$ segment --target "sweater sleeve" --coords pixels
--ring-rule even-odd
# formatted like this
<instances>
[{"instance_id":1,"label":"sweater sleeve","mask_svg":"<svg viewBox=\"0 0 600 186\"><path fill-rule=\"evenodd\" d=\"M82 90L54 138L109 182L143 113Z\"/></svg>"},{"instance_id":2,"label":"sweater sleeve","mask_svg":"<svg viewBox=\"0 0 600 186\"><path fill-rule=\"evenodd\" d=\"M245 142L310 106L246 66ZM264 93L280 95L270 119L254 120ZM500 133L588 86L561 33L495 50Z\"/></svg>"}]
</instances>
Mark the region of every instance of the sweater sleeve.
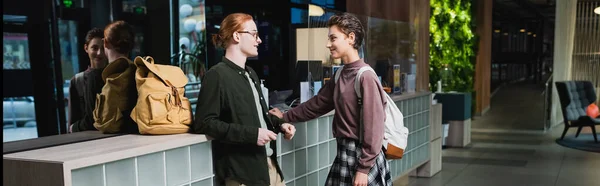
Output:
<instances>
[{"instance_id":1,"label":"sweater sleeve","mask_svg":"<svg viewBox=\"0 0 600 186\"><path fill-rule=\"evenodd\" d=\"M385 93L380 85L374 72L370 71L365 71L361 77L361 87L363 103L362 107L363 115L363 125L362 130L363 136L362 149L362 153L359 159L358 171L367 174L373 166L377 157L382 150L382 144L384 133L384 129L385 113L384 108L386 99L385 98Z\"/></svg>"},{"instance_id":2,"label":"sweater sleeve","mask_svg":"<svg viewBox=\"0 0 600 186\"><path fill-rule=\"evenodd\" d=\"M334 102L333 95L335 86L335 82L329 81L331 82L326 83L324 87L319 91L317 95L307 101L292 109L291 109L283 115L283 119L287 122L301 122L316 118L320 116L329 112L334 109Z\"/></svg>"}]
</instances>

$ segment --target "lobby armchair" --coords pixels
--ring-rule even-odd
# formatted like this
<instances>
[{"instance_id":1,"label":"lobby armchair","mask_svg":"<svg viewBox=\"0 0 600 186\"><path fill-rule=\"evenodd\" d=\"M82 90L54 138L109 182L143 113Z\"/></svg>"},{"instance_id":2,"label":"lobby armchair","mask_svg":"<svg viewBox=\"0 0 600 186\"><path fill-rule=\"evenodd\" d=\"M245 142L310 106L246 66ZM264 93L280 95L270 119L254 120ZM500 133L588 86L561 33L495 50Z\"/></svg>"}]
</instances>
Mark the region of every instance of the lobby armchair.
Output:
<instances>
[{"instance_id":1,"label":"lobby armchair","mask_svg":"<svg viewBox=\"0 0 600 186\"><path fill-rule=\"evenodd\" d=\"M597 134L595 129L595 125L600 125L600 118L592 118L586 114L586 107L597 100L593 84L588 81L563 81L561 82L555 82L560 101L564 120L565 127L561 137L561 141L563 139L568 129L572 127L578 127L576 135L577 138L583 127L589 126L592 130L595 142L598 143Z\"/></svg>"}]
</instances>

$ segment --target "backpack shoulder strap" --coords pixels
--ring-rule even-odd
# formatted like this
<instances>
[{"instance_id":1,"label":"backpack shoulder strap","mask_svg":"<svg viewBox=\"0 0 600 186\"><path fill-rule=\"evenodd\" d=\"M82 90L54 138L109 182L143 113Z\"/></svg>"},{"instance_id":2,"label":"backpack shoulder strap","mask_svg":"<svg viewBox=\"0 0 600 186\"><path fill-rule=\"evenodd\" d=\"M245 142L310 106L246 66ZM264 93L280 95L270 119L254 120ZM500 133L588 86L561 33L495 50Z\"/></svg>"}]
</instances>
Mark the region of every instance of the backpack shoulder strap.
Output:
<instances>
[{"instance_id":1,"label":"backpack shoulder strap","mask_svg":"<svg viewBox=\"0 0 600 186\"><path fill-rule=\"evenodd\" d=\"M365 71L375 71L369 66L364 66L366 67L361 67L357 73L355 81L355 86L354 86L356 94L359 99L360 102L362 98L361 86L360 79L362 75ZM361 104L363 103L358 103Z\"/></svg>"},{"instance_id":2,"label":"backpack shoulder strap","mask_svg":"<svg viewBox=\"0 0 600 186\"><path fill-rule=\"evenodd\" d=\"M72 82L75 84L75 87L79 96L83 97L84 93L85 82L84 77L84 73L86 72L81 72L76 74L74 80L76 82Z\"/></svg>"},{"instance_id":3,"label":"backpack shoulder strap","mask_svg":"<svg viewBox=\"0 0 600 186\"><path fill-rule=\"evenodd\" d=\"M355 92L358 98L358 104L360 112L359 127L359 143L362 147L363 137L363 126L364 128L363 119L364 121L363 115L362 100L362 96L360 78L365 71L375 71L369 66L364 66L366 67L362 67L359 69L355 78L355 87L354 85Z\"/></svg>"}]
</instances>

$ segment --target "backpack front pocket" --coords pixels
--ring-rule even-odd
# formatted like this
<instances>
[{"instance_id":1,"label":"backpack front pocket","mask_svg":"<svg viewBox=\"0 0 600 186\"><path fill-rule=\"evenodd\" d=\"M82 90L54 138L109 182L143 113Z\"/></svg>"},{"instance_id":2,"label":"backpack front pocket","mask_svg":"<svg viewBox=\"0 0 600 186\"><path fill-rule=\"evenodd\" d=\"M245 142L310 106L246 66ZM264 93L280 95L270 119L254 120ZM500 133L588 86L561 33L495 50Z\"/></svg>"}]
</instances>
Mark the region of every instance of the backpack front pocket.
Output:
<instances>
[{"instance_id":1,"label":"backpack front pocket","mask_svg":"<svg viewBox=\"0 0 600 186\"><path fill-rule=\"evenodd\" d=\"M150 117L150 121L149 124L158 124L156 125L165 124L171 124L172 119L168 117L169 111L170 111L172 106L171 105L169 101L170 101L171 95L167 93L150 93L147 98L147 102L149 110Z\"/></svg>"},{"instance_id":2,"label":"backpack front pocket","mask_svg":"<svg viewBox=\"0 0 600 186\"><path fill-rule=\"evenodd\" d=\"M188 98L182 97L181 100L182 107L179 109L179 113L180 123L183 124L187 125L191 124L192 120L192 117L191 104Z\"/></svg>"}]
</instances>

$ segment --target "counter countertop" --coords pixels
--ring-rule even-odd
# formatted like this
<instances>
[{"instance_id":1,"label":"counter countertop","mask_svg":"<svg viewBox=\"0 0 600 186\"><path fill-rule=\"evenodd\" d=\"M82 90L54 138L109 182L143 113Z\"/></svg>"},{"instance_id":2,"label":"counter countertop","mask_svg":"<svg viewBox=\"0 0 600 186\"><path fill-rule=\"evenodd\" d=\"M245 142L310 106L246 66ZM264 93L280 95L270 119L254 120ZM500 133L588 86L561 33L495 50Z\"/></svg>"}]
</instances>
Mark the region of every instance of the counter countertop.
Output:
<instances>
[{"instance_id":1,"label":"counter countertop","mask_svg":"<svg viewBox=\"0 0 600 186\"><path fill-rule=\"evenodd\" d=\"M63 163L66 169L75 169L118 160L166 150L203 142L208 140L205 135L193 134L187 134L163 135L125 135L71 144L33 150L3 155L3 159L26 160L54 163Z\"/></svg>"}]
</instances>

